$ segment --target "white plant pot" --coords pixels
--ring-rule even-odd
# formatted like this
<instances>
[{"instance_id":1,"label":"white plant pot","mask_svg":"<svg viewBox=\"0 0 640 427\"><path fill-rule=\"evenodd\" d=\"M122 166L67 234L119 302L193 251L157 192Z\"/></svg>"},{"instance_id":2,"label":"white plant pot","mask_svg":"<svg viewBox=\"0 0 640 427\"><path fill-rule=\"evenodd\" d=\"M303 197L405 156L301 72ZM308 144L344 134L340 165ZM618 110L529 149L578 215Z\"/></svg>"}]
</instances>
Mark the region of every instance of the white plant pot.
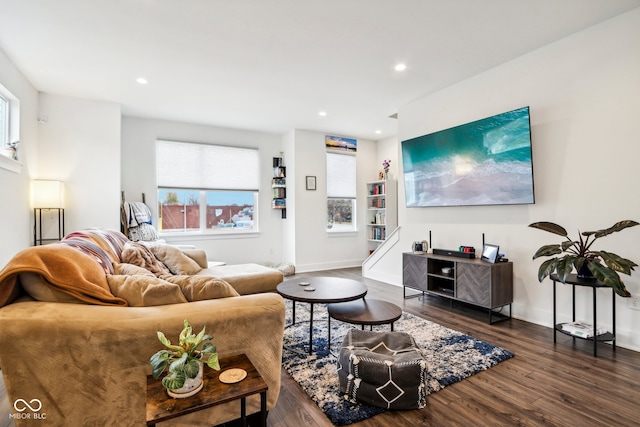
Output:
<instances>
[{"instance_id":1,"label":"white plant pot","mask_svg":"<svg viewBox=\"0 0 640 427\"><path fill-rule=\"evenodd\" d=\"M192 396L199 392L203 387L203 362L199 362L199 369L198 373L195 378L187 378L183 387L173 390L167 389L167 393L172 397L177 398L184 398Z\"/></svg>"}]
</instances>

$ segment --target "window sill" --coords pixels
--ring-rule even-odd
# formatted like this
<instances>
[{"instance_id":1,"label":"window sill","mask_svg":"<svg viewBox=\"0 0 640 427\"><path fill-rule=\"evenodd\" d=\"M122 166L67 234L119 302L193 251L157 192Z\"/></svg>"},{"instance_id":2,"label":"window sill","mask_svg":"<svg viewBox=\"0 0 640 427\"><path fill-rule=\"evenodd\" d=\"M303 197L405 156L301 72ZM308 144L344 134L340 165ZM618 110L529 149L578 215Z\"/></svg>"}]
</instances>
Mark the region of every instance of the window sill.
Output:
<instances>
[{"instance_id":1,"label":"window sill","mask_svg":"<svg viewBox=\"0 0 640 427\"><path fill-rule=\"evenodd\" d=\"M174 233L158 233L160 238L164 239L168 242L175 241L181 241L190 240L197 241L201 240L224 239L249 238L254 238L259 237L259 232L255 230L247 231L219 232L196 232Z\"/></svg>"},{"instance_id":2,"label":"window sill","mask_svg":"<svg viewBox=\"0 0 640 427\"><path fill-rule=\"evenodd\" d=\"M16 160L10 158L4 155L0 155L0 168L8 170L15 173L20 173L22 168L22 163Z\"/></svg>"},{"instance_id":3,"label":"window sill","mask_svg":"<svg viewBox=\"0 0 640 427\"><path fill-rule=\"evenodd\" d=\"M333 237L354 237L358 235L358 234L357 230L327 230L327 232L328 236Z\"/></svg>"}]
</instances>

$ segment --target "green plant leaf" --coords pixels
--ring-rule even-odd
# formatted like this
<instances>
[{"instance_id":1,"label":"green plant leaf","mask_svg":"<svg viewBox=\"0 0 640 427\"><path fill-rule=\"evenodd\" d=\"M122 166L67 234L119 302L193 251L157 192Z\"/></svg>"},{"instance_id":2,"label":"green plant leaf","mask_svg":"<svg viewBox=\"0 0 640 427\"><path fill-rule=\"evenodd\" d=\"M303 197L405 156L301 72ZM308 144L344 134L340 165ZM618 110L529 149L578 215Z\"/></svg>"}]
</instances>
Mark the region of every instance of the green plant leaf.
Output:
<instances>
[{"instance_id":1,"label":"green plant leaf","mask_svg":"<svg viewBox=\"0 0 640 427\"><path fill-rule=\"evenodd\" d=\"M557 258L552 258L542 263L540 267L539 266L538 276L538 280L541 282L548 276L553 273L556 269L556 265L558 260Z\"/></svg>"},{"instance_id":2,"label":"green plant leaf","mask_svg":"<svg viewBox=\"0 0 640 427\"><path fill-rule=\"evenodd\" d=\"M559 280L564 283L566 280L569 274L573 271L574 265L573 266L576 257L571 255L566 255L558 260L556 268Z\"/></svg>"},{"instance_id":3,"label":"green plant leaf","mask_svg":"<svg viewBox=\"0 0 640 427\"><path fill-rule=\"evenodd\" d=\"M210 354L208 359L207 362L207 366L215 370L220 370L219 360L218 355L218 353L214 353Z\"/></svg>"},{"instance_id":4,"label":"green plant leaf","mask_svg":"<svg viewBox=\"0 0 640 427\"><path fill-rule=\"evenodd\" d=\"M586 232L581 233L586 236L590 235L594 235L596 239L613 233L618 232L624 229L638 225L639 223L635 221L631 220L624 220L618 222L612 226L606 229L594 231Z\"/></svg>"},{"instance_id":5,"label":"green plant leaf","mask_svg":"<svg viewBox=\"0 0 640 427\"><path fill-rule=\"evenodd\" d=\"M169 353L167 350L160 350L151 357L149 363L153 368L153 375L152 373L154 379L158 379L161 374L165 370L168 365Z\"/></svg>"},{"instance_id":6,"label":"green plant leaf","mask_svg":"<svg viewBox=\"0 0 640 427\"><path fill-rule=\"evenodd\" d=\"M568 237L567 231L561 226L557 224L549 222L538 222L530 224L529 223L529 227L535 228L565 237Z\"/></svg>"},{"instance_id":7,"label":"green plant leaf","mask_svg":"<svg viewBox=\"0 0 640 427\"><path fill-rule=\"evenodd\" d=\"M609 268L597 262L590 262L589 267L593 274L596 279L608 286L613 288L616 293L617 294L623 297L630 297L631 295L626 288L623 283L620 277L616 272Z\"/></svg>"},{"instance_id":8,"label":"green plant leaf","mask_svg":"<svg viewBox=\"0 0 640 427\"><path fill-rule=\"evenodd\" d=\"M192 334L192 328L186 318L183 322L183 329L180 334L180 340L182 340L188 336Z\"/></svg>"},{"instance_id":9,"label":"green plant leaf","mask_svg":"<svg viewBox=\"0 0 640 427\"><path fill-rule=\"evenodd\" d=\"M183 353L181 357L180 358L175 360L170 364L169 368L169 372L176 371L182 371L187 361L187 357L188 357L187 353Z\"/></svg>"},{"instance_id":10,"label":"green plant leaf","mask_svg":"<svg viewBox=\"0 0 640 427\"><path fill-rule=\"evenodd\" d=\"M186 374L182 371L169 371L171 372L162 379L162 383L164 387L173 390L183 387L186 380Z\"/></svg>"},{"instance_id":11,"label":"green plant leaf","mask_svg":"<svg viewBox=\"0 0 640 427\"><path fill-rule=\"evenodd\" d=\"M195 378L199 372L200 366L201 361L194 359L190 359L185 365L183 369L184 372L187 378Z\"/></svg>"},{"instance_id":12,"label":"green plant leaf","mask_svg":"<svg viewBox=\"0 0 640 427\"><path fill-rule=\"evenodd\" d=\"M201 352L203 354L208 354L215 353L217 349L216 350L216 346L212 343L204 343L202 347Z\"/></svg>"},{"instance_id":13,"label":"green plant leaf","mask_svg":"<svg viewBox=\"0 0 640 427\"><path fill-rule=\"evenodd\" d=\"M172 350L182 353L183 351L181 346L176 345L172 345L171 343L162 332L158 331L157 334L158 338L163 345Z\"/></svg>"},{"instance_id":14,"label":"green plant leaf","mask_svg":"<svg viewBox=\"0 0 640 427\"><path fill-rule=\"evenodd\" d=\"M638 265L632 261L621 257L616 254L604 251L598 251L600 252L595 252L605 263L607 267L611 269L624 274L631 275L631 273Z\"/></svg>"},{"instance_id":15,"label":"green plant leaf","mask_svg":"<svg viewBox=\"0 0 640 427\"><path fill-rule=\"evenodd\" d=\"M568 250L569 248L576 247L576 249L579 245L579 242L570 240L565 240L567 241L562 242L560 246L561 246L561 250L564 251Z\"/></svg>"},{"instance_id":16,"label":"green plant leaf","mask_svg":"<svg viewBox=\"0 0 640 427\"><path fill-rule=\"evenodd\" d=\"M561 245L557 244L553 244L551 245L547 245L543 246L537 250L538 251L534 254L533 259L540 258L538 257L545 256L549 256L556 255L562 253Z\"/></svg>"}]
</instances>

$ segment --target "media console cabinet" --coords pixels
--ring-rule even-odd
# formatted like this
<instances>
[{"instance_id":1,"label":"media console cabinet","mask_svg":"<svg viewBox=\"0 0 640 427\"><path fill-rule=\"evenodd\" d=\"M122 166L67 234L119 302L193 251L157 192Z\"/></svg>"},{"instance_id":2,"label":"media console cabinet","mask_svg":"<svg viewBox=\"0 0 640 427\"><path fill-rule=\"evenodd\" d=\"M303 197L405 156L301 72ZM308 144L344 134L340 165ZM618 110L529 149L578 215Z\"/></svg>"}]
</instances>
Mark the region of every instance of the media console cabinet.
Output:
<instances>
[{"instance_id":1,"label":"media console cabinet","mask_svg":"<svg viewBox=\"0 0 640 427\"><path fill-rule=\"evenodd\" d=\"M511 318L511 305L513 301L513 262L503 262L491 263L475 258L471 259L442 255L414 253L403 253L403 292L404 298L410 298L416 295L407 297L406 292L407 287L430 295L434 295L474 305L488 310L490 324ZM494 309L509 306L509 316L494 311Z\"/></svg>"}]
</instances>

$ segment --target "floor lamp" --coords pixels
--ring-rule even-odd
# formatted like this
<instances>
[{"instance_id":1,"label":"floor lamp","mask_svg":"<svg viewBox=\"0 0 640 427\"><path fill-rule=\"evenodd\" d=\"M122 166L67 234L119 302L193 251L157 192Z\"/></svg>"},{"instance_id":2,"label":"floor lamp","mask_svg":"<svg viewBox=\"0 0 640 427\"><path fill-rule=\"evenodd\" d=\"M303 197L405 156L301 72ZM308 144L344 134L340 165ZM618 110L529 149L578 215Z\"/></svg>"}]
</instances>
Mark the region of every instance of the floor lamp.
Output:
<instances>
[{"instance_id":1,"label":"floor lamp","mask_svg":"<svg viewBox=\"0 0 640 427\"><path fill-rule=\"evenodd\" d=\"M34 246L42 245L46 242L59 241L65 236L64 219L64 182L55 180L31 180L31 203L34 213ZM42 215L43 211L53 212L57 213L58 219L58 238L43 238L42 221Z\"/></svg>"}]
</instances>

